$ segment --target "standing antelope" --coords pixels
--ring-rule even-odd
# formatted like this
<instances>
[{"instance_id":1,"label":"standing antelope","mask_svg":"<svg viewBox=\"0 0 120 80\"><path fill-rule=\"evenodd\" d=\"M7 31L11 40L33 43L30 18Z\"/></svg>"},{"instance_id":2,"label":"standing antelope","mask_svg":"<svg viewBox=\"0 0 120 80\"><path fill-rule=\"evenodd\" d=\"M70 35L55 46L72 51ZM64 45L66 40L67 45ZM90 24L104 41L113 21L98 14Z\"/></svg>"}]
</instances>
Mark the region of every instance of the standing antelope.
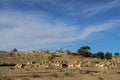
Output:
<instances>
[{"instance_id":1,"label":"standing antelope","mask_svg":"<svg viewBox=\"0 0 120 80\"><path fill-rule=\"evenodd\" d=\"M70 70L77 69L81 69L81 67L82 63L77 61L71 61L68 63L68 67Z\"/></svg>"},{"instance_id":2,"label":"standing antelope","mask_svg":"<svg viewBox=\"0 0 120 80\"><path fill-rule=\"evenodd\" d=\"M62 63L59 61L53 61L55 62L51 63L51 65L57 68L62 68Z\"/></svg>"},{"instance_id":3,"label":"standing antelope","mask_svg":"<svg viewBox=\"0 0 120 80\"><path fill-rule=\"evenodd\" d=\"M12 70L17 69L19 70L24 67L24 65L20 63L17 64L13 67L11 67Z\"/></svg>"},{"instance_id":4,"label":"standing antelope","mask_svg":"<svg viewBox=\"0 0 120 80\"><path fill-rule=\"evenodd\" d=\"M107 65L103 62L99 62L101 63L97 63L96 66L97 66L99 71L103 73L104 72L108 72L108 66L105 66Z\"/></svg>"},{"instance_id":5,"label":"standing antelope","mask_svg":"<svg viewBox=\"0 0 120 80\"><path fill-rule=\"evenodd\" d=\"M41 67L45 68L49 68L50 67L50 63L52 62L49 61L43 61L40 63Z\"/></svg>"}]
</instances>

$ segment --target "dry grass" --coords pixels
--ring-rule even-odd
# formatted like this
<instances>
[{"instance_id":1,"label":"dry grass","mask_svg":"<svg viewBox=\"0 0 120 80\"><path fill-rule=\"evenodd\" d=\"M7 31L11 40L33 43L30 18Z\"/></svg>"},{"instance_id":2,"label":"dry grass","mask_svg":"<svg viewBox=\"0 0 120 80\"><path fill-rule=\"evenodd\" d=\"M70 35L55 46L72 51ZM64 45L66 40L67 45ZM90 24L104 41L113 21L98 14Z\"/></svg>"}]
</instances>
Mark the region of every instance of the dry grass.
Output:
<instances>
[{"instance_id":1,"label":"dry grass","mask_svg":"<svg viewBox=\"0 0 120 80\"><path fill-rule=\"evenodd\" d=\"M67 61L76 60L80 61L80 60L84 61L88 60L93 61L98 60L94 58L85 58L81 56L69 54L61 53L57 53L51 54L43 52L29 51L31 52L24 52L8 53L0 53L0 80L119 80L120 76L120 67L113 69L112 69L107 73L103 73L105 74L98 73L97 68L93 66L94 67L83 67L82 70L75 70L61 69L57 69L49 68L51 69L39 68L30 67L28 68L23 68L19 70L12 70L9 68L17 63L21 63L25 64L29 61L33 61L37 62L51 60L56 60L60 61L58 60L63 61L63 60Z\"/></svg>"}]
</instances>

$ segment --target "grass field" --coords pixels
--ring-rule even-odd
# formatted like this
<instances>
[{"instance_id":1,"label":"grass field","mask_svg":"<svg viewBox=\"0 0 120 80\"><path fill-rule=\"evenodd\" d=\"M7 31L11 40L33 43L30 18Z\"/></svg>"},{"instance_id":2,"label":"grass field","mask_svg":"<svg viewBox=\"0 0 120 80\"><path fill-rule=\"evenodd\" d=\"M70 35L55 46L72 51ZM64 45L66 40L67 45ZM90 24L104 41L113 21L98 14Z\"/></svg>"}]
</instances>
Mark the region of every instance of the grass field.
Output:
<instances>
[{"instance_id":1,"label":"grass field","mask_svg":"<svg viewBox=\"0 0 120 80\"><path fill-rule=\"evenodd\" d=\"M37 68L26 69L16 70L12 70L11 71L10 66L2 66L4 67L0 67L0 80L74 80L72 79L77 80L119 80L120 78L120 68L117 68L113 69L106 73L101 74L100 72L99 74L96 67L84 67L83 70L73 70L69 71L71 70L61 69L53 69Z\"/></svg>"},{"instance_id":2,"label":"grass field","mask_svg":"<svg viewBox=\"0 0 120 80\"><path fill-rule=\"evenodd\" d=\"M111 68L108 72L102 73L98 72L98 68L94 66L90 67L82 67L82 70L74 69L75 70L70 70L66 68L59 69L53 68L47 68L34 67L24 68L12 70L11 68L14 64L19 63L19 62L24 64L25 63L29 61L36 61L49 60L49 56L51 56L51 54L41 53L17 53L11 54L7 53L3 54L4 53L0 54L0 80L120 80L120 66L115 68ZM93 58L86 58L76 55L70 55L62 53L63 54L56 54L52 60L68 60L66 61L75 60L80 60L84 61L85 60L97 60Z\"/></svg>"}]
</instances>

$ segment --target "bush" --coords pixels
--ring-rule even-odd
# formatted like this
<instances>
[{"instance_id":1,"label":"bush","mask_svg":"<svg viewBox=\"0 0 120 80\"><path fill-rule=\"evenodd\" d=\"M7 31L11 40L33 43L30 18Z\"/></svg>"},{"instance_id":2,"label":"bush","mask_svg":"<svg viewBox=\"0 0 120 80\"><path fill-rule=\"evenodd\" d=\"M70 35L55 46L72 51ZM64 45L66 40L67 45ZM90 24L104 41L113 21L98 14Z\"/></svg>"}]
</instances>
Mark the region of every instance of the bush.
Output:
<instances>
[{"instance_id":1,"label":"bush","mask_svg":"<svg viewBox=\"0 0 120 80\"><path fill-rule=\"evenodd\" d=\"M106 52L105 57L107 59L112 59L112 53L108 52Z\"/></svg>"},{"instance_id":2,"label":"bush","mask_svg":"<svg viewBox=\"0 0 120 80\"><path fill-rule=\"evenodd\" d=\"M15 47L12 51L11 49L11 52L18 52L18 51Z\"/></svg>"},{"instance_id":3,"label":"bush","mask_svg":"<svg viewBox=\"0 0 120 80\"><path fill-rule=\"evenodd\" d=\"M54 59L55 55L53 54L50 56L48 56L48 60L50 60L50 61Z\"/></svg>"},{"instance_id":4,"label":"bush","mask_svg":"<svg viewBox=\"0 0 120 80\"><path fill-rule=\"evenodd\" d=\"M68 72L66 72L63 74L67 77L72 77L72 73Z\"/></svg>"},{"instance_id":5,"label":"bush","mask_svg":"<svg viewBox=\"0 0 120 80\"><path fill-rule=\"evenodd\" d=\"M100 51L96 53L95 52L95 57L99 58L100 59L104 59L104 53Z\"/></svg>"},{"instance_id":6,"label":"bush","mask_svg":"<svg viewBox=\"0 0 120 80\"><path fill-rule=\"evenodd\" d=\"M113 55L118 56L119 56L120 53L118 52L117 52Z\"/></svg>"},{"instance_id":7,"label":"bush","mask_svg":"<svg viewBox=\"0 0 120 80\"><path fill-rule=\"evenodd\" d=\"M81 46L79 50L78 48L78 53L83 56L86 57L91 57L91 53L90 50L89 52L90 48L89 46L82 46L82 48Z\"/></svg>"},{"instance_id":8,"label":"bush","mask_svg":"<svg viewBox=\"0 0 120 80\"><path fill-rule=\"evenodd\" d=\"M35 78L39 78L41 76L37 74L33 74L31 77Z\"/></svg>"},{"instance_id":9,"label":"bush","mask_svg":"<svg viewBox=\"0 0 120 80\"><path fill-rule=\"evenodd\" d=\"M58 77L58 74L56 73L52 73L51 76L54 77Z\"/></svg>"},{"instance_id":10,"label":"bush","mask_svg":"<svg viewBox=\"0 0 120 80\"><path fill-rule=\"evenodd\" d=\"M66 50L66 54L69 55L71 52L68 50Z\"/></svg>"},{"instance_id":11,"label":"bush","mask_svg":"<svg viewBox=\"0 0 120 80\"><path fill-rule=\"evenodd\" d=\"M15 80L10 77L4 77L0 79L1 80Z\"/></svg>"}]
</instances>

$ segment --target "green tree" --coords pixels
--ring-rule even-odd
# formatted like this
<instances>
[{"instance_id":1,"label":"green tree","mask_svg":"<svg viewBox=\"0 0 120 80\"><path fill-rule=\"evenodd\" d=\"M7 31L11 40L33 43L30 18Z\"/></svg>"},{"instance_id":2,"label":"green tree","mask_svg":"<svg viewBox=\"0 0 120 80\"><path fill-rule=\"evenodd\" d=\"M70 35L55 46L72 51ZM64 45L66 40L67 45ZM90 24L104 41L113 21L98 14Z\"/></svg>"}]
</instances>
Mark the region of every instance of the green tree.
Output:
<instances>
[{"instance_id":1,"label":"green tree","mask_svg":"<svg viewBox=\"0 0 120 80\"><path fill-rule=\"evenodd\" d=\"M81 46L79 50L78 48L78 52L81 56L82 55L86 57L90 57L91 56L91 52L88 50L92 49L88 46L82 46L82 48Z\"/></svg>"},{"instance_id":2,"label":"green tree","mask_svg":"<svg viewBox=\"0 0 120 80\"><path fill-rule=\"evenodd\" d=\"M68 50L66 50L65 53L69 55L70 54L72 53Z\"/></svg>"},{"instance_id":3,"label":"green tree","mask_svg":"<svg viewBox=\"0 0 120 80\"><path fill-rule=\"evenodd\" d=\"M105 57L107 60L110 59L112 59L112 53L108 52L106 52Z\"/></svg>"},{"instance_id":4,"label":"green tree","mask_svg":"<svg viewBox=\"0 0 120 80\"><path fill-rule=\"evenodd\" d=\"M100 52L95 53L95 57L100 58L98 59L103 59L104 57L104 53L102 51L98 51Z\"/></svg>"},{"instance_id":5,"label":"green tree","mask_svg":"<svg viewBox=\"0 0 120 80\"><path fill-rule=\"evenodd\" d=\"M15 48L14 48L10 51L13 52L17 52L19 51Z\"/></svg>"},{"instance_id":6,"label":"green tree","mask_svg":"<svg viewBox=\"0 0 120 80\"><path fill-rule=\"evenodd\" d=\"M65 52L61 49L63 48L59 48L56 52L63 53Z\"/></svg>"},{"instance_id":7,"label":"green tree","mask_svg":"<svg viewBox=\"0 0 120 80\"><path fill-rule=\"evenodd\" d=\"M117 52L113 55L118 56L119 56L119 52Z\"/></svg>"}]
</instances>

